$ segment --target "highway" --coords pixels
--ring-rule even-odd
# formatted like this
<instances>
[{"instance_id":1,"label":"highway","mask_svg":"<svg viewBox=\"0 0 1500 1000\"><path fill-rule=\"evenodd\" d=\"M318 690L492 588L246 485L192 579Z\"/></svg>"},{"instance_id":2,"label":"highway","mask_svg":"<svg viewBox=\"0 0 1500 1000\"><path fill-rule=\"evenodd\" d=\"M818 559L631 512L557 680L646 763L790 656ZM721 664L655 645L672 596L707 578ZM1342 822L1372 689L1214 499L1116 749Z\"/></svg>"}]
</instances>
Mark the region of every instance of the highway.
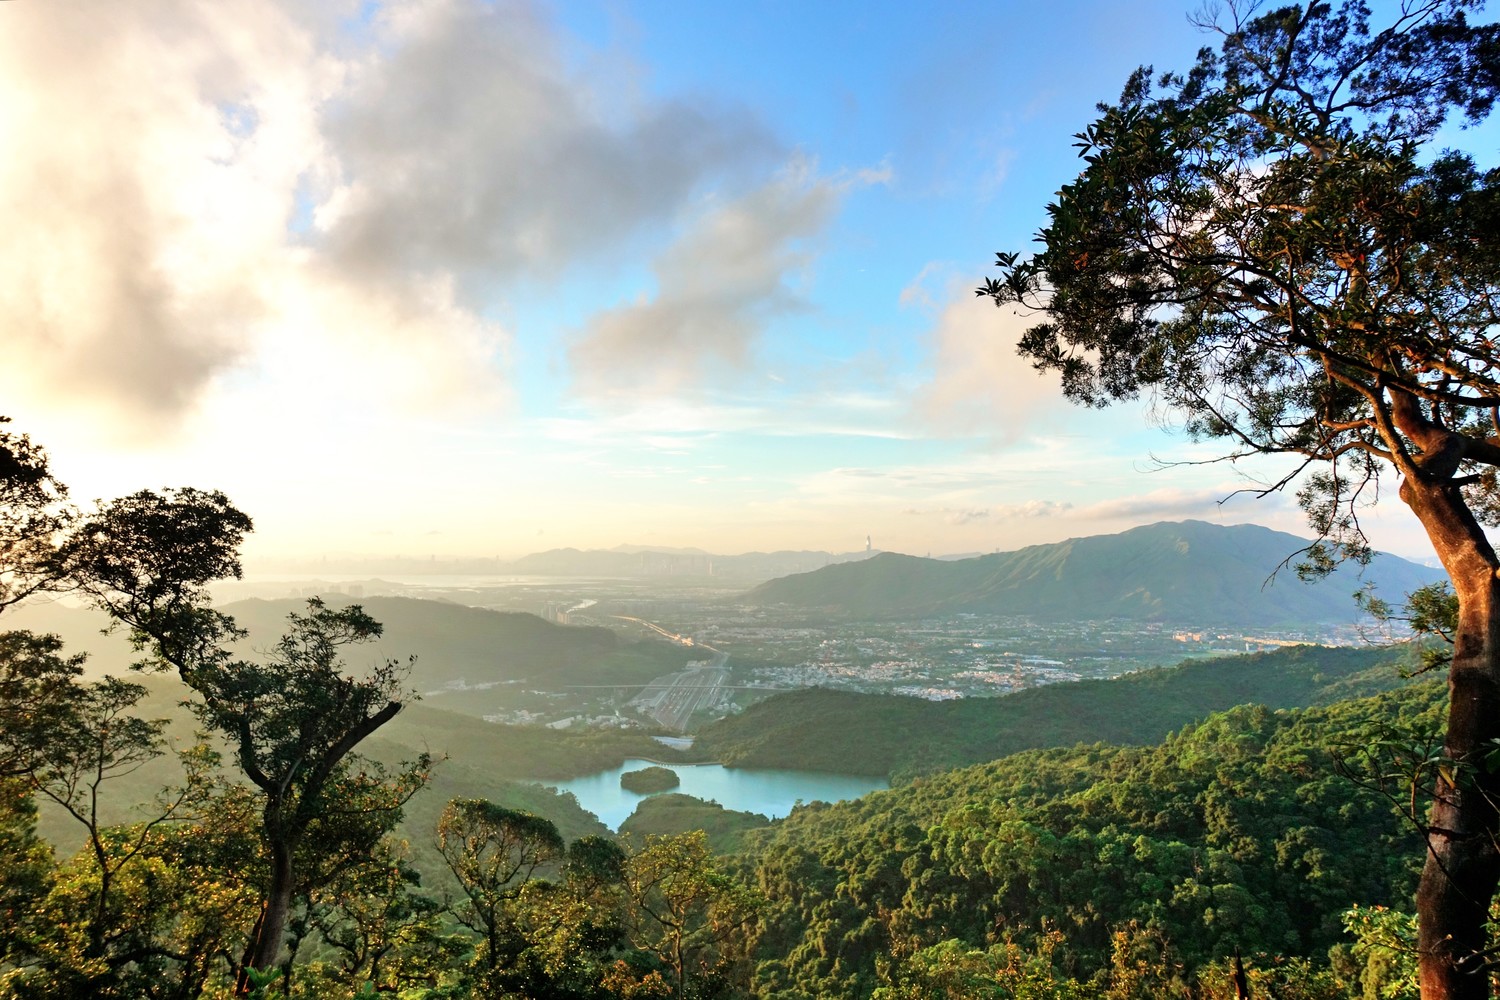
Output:
<instances>
[{"instance_id":1,"label":"highway","mask_svg":"<svg viewBox=\"0 0 1500 1000\"><path fill-rule=\"evenodd\" d=\"M710 710L717 705L724 693L729 676L726 653L716 651L712 660L680 672L655 679L632 700L633 704L663 727L680 732L685 731L693 714L701 710Z\"/></svg>"},{"instance_id":2,"label":"highway","mask_svg":"<svg viewBox=\"0 0 1500 1000\"><path fill-rule=\"evenodd\" d=\"M681 645L694 646L717 653L714 648L705 644L696 642L692 637L671 632L652 622L636 617L621 615L614 615L610 617L635 623L661 636Z\"/></svg>"},{"instance_id":3,"label":"highway","mask_svg":"<svg viewBox=\"0 0 1500 1000\"><path fill-rule=\"evenodd\" d=\"M654 679L631 700L630 704L665 728L681 732L685 731L694 713L714 709L729 689L728 654L688 636L672 632L652 622L634 616L612 615L616 619L631 622L672 642L702 650L713 655L710 660L690 666L683 671Z\"/></svg>"}]
</instances>

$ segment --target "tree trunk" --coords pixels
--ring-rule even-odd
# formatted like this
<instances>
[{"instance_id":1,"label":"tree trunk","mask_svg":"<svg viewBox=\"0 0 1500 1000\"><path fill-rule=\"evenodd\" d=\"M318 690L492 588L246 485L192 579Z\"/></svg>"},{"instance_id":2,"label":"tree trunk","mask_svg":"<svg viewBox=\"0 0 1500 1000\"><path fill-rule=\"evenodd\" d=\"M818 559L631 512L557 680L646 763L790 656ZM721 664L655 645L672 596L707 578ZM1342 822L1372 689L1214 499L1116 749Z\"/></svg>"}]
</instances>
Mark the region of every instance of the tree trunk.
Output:
<instances>
[{"instance_id":1,"label":"tree trunk","mask_svg":"<svg viewBox=\"0 0 1500 1000\"><path fill-rule=\"evenodd\" d=\"M263 922L248 965L261 972L274 967L281 951L293 893L292 845L277 841L271 845L272 862L270 884L268 888Z\"/></svg>"},{"instance_id":2,"label":"tree trunk","mask_svg":"<svg viewBox=\"0 0 1500 1000\"><path fill-rule=\"evenodd\" d=\"M1422 521L1453 584L1460 605L1449 676L1449 709L1443 754L1457 764L1438 780L1426 835L1427 852L1417 895L1420 988L1423 1000L1485 1000L1491 995L1485 957L1487 917L1500 875L1500 851L1495 840L1500 833L1500 780L1484 768L1484 755L1500 735L1500 560L1454 486L1413 485L1408 479L1401 486L1401 496Z\"/></svg>"}]
</instances>

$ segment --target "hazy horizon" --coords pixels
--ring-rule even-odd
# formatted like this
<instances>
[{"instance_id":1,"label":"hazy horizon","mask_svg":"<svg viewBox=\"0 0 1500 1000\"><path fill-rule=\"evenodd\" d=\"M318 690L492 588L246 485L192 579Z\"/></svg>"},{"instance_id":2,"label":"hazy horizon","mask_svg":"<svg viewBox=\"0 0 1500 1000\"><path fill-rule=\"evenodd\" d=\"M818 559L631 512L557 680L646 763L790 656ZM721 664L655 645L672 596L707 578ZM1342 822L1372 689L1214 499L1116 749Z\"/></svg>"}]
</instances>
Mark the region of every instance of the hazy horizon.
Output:
<instances>
[{"instance_id":1,"label":"hazy horizon","mask_svg":"<svg viewBox=\"0 0 1500 1000\"><path fill-rule=\"evenodd\" d=\"M1206 42L1187 3L913 4L710 5L443 0L401 3L156 0L112 5L0 3L0 112L13 152L0 163L0 202L9 226L0 254L0 318L8 334L0 410L51 452L55 471L81 501L170 484L222 489L256 521L247 562L328 556L515 557L545 549L654 545L722 552L883 549L921 554L990 552L1187 517L1305 531L1292 486L1259 499L1237 492L1285 473L1283 463L1200 464L1218 451L1160 427L1147 400L1096 412L1071 406L1013 352L1026 321L973 296L997 250L1026 249L1054 192L1079 170L1072 140L1140 63L1181 69ZM1376 548L1420 558L1426 543L1390 491L1366 520ZM1493 158L1495 125L1440 140Z\"/></svg>"}]
</instances>

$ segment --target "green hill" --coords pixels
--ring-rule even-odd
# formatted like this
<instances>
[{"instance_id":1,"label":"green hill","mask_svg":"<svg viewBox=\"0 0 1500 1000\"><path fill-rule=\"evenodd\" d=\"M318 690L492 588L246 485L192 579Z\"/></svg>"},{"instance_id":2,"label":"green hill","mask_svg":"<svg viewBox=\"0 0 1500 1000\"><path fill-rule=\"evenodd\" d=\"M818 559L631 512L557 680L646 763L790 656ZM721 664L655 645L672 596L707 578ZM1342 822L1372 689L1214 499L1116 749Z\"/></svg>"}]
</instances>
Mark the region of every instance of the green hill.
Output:
<instances>
[{"instance_id":1,"label":"green hill","mask_svg":"<svg viewBox=\"0 0 1500 1000\"><path fill-rule=\"evenodd\" d=\"M701 829L708 835L710 845L717 853L732 853L742 848L746 831L768 827L773 821L761 814L726 809L718 803L679 793L664 793L650 796L642 800L621 826L619 833L639 843L648 835L673 835Z\"/></svg>"},{"instance_id":2,"label":"green hill","mask_svg":"<svg viewBox=\"0 0 1500 1000\"><path fill-rule=\"evenodd\" d=\"M467 714L482 715L515 701L526 688L559 694L573 685L615 685L637 689L655 677L679 670L694 655L690 649L664 642L626 640L607 628L557 625L530 614L494 611L438 601L396 597L371 597L358 601L330 594L330 606L358 603L385 628L382 639L347 650L346 657L352 671L386 659L416 658L409 683L431 703ZM124 673L135 658L123 634L101 635L108 619L100 612L52 603L22 607L6 614L5 628L59 633L70 650L90 652L89 674ZM270 647L285 630L287 614L306 611L306 602L299 599L253 600L234 602L223 607L250 635L243 645L246 655Z\"/></svg>"},{"instance_id":3,"label":"green hill","mask_svg":"<svg viewBox=\"0 0 1500 1000\"><path fill-rule=\"evenodd\" d=\"M733 766L801 769L903 776L988 761L1026 749L1100 740L1124 744L1154 743L1175 729L1211 713L1249 702L1282 709L1324 703L1398 686L1405 648L1330 648L1299 646L1266 653L1185 662L1176 667L1143 671L1109 679L1043 686L996 698L932 702L916 698L810 689L778 695L703 728L697 735L694 750Z\"/></svg>"},{"instance_id":4,"label":"green hill","mask_svg":"<svg viewBox=\"0 0 1500 1000\"><path fill-rule=\"evenodd\" d=\"M1223 983L1225 962L1239 950L1257 976L1273 976L1277 989L1255 995L1326 996L1332 992L1301 991L1313 976L1328 977L1329 949L1338 944L1345 982L1358 976L1340 915L1353 904L1407 907L1422 855L1420 834L1380 789L1340 774L1332 750L1355 755L1395 727L1429 733L1438 728L1445 686L1434 677L1374 697L1293 712L1244 705L1188 726L1154 747L1134 748L1096 744L1034 751L928 777L853 802L804 806L766 831L748 833L742 867L769 900L756 925L756 995L800 1000L866 997L898 975L905 989L890 996L1103 996L1086 985L1097 969L1114 969L1117 981L1137 982L1132 997L1200 995L1193 982L1203 973ZM1049 990L1009 993L997 980L1016 981L1028 969L1038 974ZM931 987L967 972L987 991L956 993ZM1051 992L1050 983L1075 977L1074 992ZM1385 773L1391 762L1379 760L1368 774Z\"/></svg>"},{"instance_id":5,"label":"green hill","mask_svg":"<svg viewBox=\"0 0 1500 1000\"><path fill-rule=\"evenodd\" d=\"M1308 544L1308 540L1255 525L1222 526L1196 521L1154 523L1117 534L1095 536L954 561L934 560L890 553L771 581L750 591L741 599L747 603L866 618L918 617L963 612L1026 615L1045 620L1126 619L1248 627L1289 626L1351 621L1359 617L1351 596L1364 580L1375 583L1379 593L1393 599L1444 577L1440 571L1379 554L1361 576L1347 565L1327 579L1310 585L1299 580L1291 568L1277 568Z\"/></svg>"},{"instance_id":6,"label":"green hill","mask_svg":"<svg viewBox=\"0 0 1500 1000\"><path fill-rule=\"evenodd\" d=\"M357 601L334 594L327 599L332 607L356 602L385 627L382 639L351 651L351 658L366 659L418 657L412 681L422 688L452 683L516 682L551 689L574 684L617 684L638 686L663 673L676 670L693 656L687 649L663 642L626 640L602 627L557 625L527 613L496 611L437 601L398 597L372 597ZM251 633L251 645L267 645L283 632L287 614L306 609L303 600L240 600L223 608Z\"/></svg>"}]
</instances>

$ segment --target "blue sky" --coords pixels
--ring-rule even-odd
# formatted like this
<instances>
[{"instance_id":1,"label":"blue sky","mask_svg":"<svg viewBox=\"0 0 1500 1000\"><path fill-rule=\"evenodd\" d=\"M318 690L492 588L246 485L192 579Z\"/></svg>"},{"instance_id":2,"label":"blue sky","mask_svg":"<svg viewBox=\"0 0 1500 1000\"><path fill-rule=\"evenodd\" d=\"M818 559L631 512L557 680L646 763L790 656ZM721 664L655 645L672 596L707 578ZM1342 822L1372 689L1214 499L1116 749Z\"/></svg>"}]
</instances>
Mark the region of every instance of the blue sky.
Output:
<instances>
[{"instance_id":1,"label":"blue sky","mask_svg":"<svg viewBox=\"0 0 1500 1000\"><path fill-rule=\"evenodd\" d=\"M1184 67L1207 38L1182 3L508 2L421 0L405 3L146 0L107 6L0 4L0 123L12 151L0 166L0 213L14 224L0 255L0 319L11 332L13 362L0 375L6 413L51 448L57 468L81 499L179 483L223 488L258 522L249 560L367 554L512 556L550 547L696 546L719 552L877 547L920 554L992 551L1185 516L1301 528L1288 497L1216 502L1272 467L1158 466L1209 454L1157 425L1139 404L1091 413L1072 408L1012 354L1023 322L972 298L996 250L1026 248L1052 193L1078 171L1071 138L1139 63ZM1369 518L1378 545L1419 556L1425 545L1392 494ZM1492 131L1455 134L1484 157L1494 156Z\"/></svg>"}]
</instances>

